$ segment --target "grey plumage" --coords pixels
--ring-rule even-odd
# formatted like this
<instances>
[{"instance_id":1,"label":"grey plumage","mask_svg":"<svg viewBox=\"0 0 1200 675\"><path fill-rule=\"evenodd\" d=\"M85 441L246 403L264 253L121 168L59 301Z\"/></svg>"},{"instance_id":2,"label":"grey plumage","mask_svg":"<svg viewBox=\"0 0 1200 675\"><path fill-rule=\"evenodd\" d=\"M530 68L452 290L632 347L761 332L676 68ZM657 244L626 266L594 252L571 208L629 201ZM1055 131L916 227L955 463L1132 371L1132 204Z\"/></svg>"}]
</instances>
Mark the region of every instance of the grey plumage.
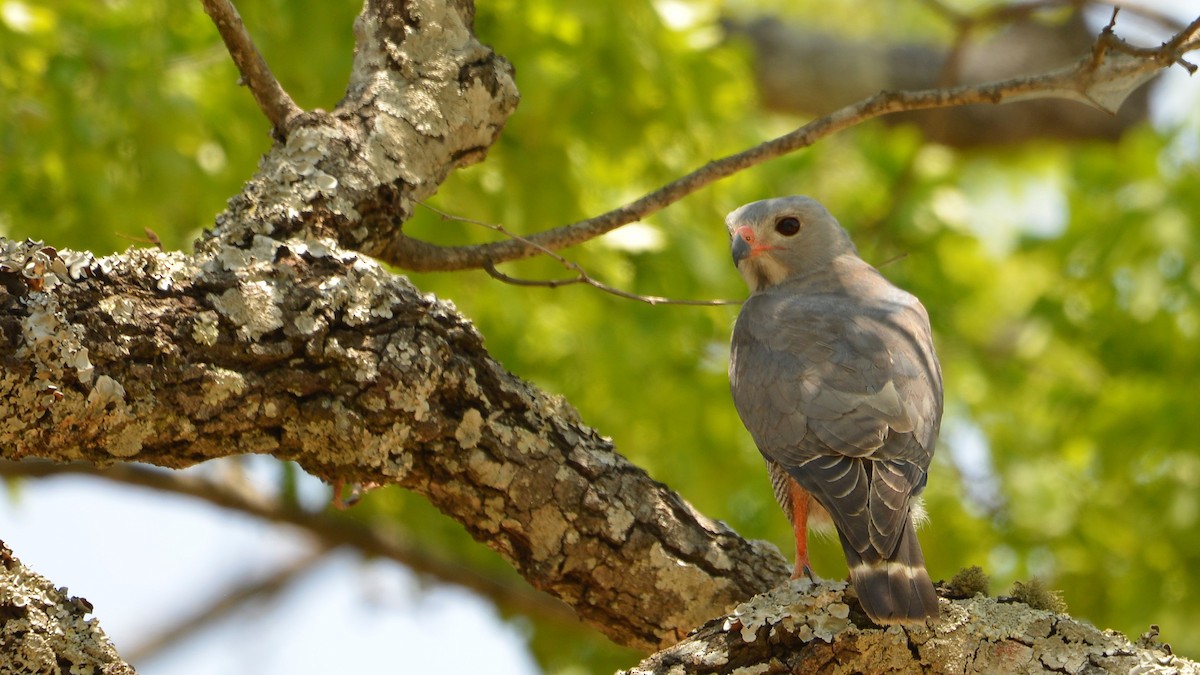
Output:
<instances>
[{"instance_id":1,"label":"grey plumage","mask_svg":"<svg viewBox=\"0 0 1200 675\"><path fill-rule=\"evenodd\" d=\"M937 614L937 601L914 530L911 512L914 498L924 489L942 415L942 384L926 311L915 297L895 287L861 259L845 231L821 205L807 197L787 197L751 203L730 213L726 222L731 235L735 262L752 291L739 315L733 332L730 379L735 406L763 455L828 511L837 529L859 598L868 614L880 623L912 623ZM780 487L775 466L770 466L777 498L791 519L797 508L788 489ZM808 567L803 523L794 523L798 542L797 574Z\"/></svg>"}]
</instances>

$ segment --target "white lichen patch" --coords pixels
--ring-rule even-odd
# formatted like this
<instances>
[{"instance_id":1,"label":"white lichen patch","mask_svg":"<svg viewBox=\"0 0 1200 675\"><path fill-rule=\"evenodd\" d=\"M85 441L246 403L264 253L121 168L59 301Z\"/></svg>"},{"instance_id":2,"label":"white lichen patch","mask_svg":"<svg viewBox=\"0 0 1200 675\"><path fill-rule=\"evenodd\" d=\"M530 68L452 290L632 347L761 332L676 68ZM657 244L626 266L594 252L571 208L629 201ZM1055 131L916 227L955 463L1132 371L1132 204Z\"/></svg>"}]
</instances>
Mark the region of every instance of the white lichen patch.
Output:
<instances>
[{"instance_id":1,"label":"white lichen patch","mask_svg":"<svg viewBox=\"0 0 1200 675\"><path fill-rule=\"evenodd\" d=\"M980 636L989 641L994 642L1026 635L1031 625L1036 621L1045 621L1053 618L1053 614L1043 610L1033 610L1024 605L1016 603L1001 603L992 598L981 598L974 608L975 617L971 621L979 629ZM952 612L957 605L952 604L948 605L942 604L943 614L949 608ZM942 626L950 622L939 622L939 633Z\"/></svg>"},{"instance_id":2,"label":"white lichen patch","mask_svg":"<svg viewBox=\"0 0 1200 675\"><path fill-rule=\"evenodd\" d=\"M239 337L246 341L256 341L265 334L281 328L283 324L280 302L276 287L265 281L253 281L239 284L236 288L230 288L219 296L209 294L208 299L217 311L235 326Z\"/></svg>"},{"instance_id":3,"label":"white lichen patch","mask_svg":"<svg viewBox=\"0 0 1200 675\"><path fill-rule=\"evenodd\" d=\"M396 445L395 439L389 434L373 434L366 430L359 428L348 434L341 434L358 440L351 445L356 449L356 460L368 466L379 467L385 466L388 462L389 457Z\"/></svg>"},{"instance_id":4,"label":"white lichen patch","mask_svg":"<svg viewBox=\"0 0 1200 675\"><path fill-rule=\"evenodd\" d=\"M374 382L379 378L378 359L373 352L355 349L346 349L345 354L348 363L352 368L355 381L362 384Z\"/></svg>"},{"instance_id":5,"label":"white lichen patch","mask_svg":"<svg viewBox=\"0 0 1200 675\"><path fill-rule=\"evenodd\" d=\"M105 297L99 303L99 307L105 312L119 325L132 325L137 323L136 308L135 304L132 299L121 295Z\"/></svg>"},{"instance_id":6,"label":"white lichen patch","mask_svg":"<svg viewBox=\"0 0 1200 675\"><path fill-rule=\"evenodd\" d=\"M246 388L246 383L244 378L240 373L230 370L217 367L213 367L206 373L203 388L204 403L209 406L218 406L224 403L232 397L243 395Z\"/></svg>"},{"instance_id":7,"label":"white lichen patch","mask_svg":"<svg viewBox=\"0 0 1200 675\"><path fill-rule=\"evenodd\" d=\"M388 389L388 402L392 409L411 413L415 421L421 422L430 414L429 398L437 388L438 383L432 379L423 379L409 386L405 386L400 382Z\"/></svg>"},{"instance_id":8,"label":"white lichen patch","mask_svg":"<svg viewBox=\"0 0 1200 675\"><path fill-rule=\"evenodd\" d=\"M689 641L675 648L675 652L682 662L695 666L703 666L711 669L725 665L729 662L729 655L725 649L706 644L700 641Z\"/></svg>"},{"instance_id":9,"label":"white lichen patch","mask_svg":"<svg viewBox=\"0 0 1200 675\"><path fill-rule=\"evenodd\" d=\"M384 440L386 447L386 455L383 466L383 473L397 480L401 479L412 471L414 459L411 453L405 451L412 432L412 428L401 422L394 422Z\"/></svg>"},{"instance_id":10,"label":"white lichen patch","mask_svg":"<svg viewBox=\"0 0 1200 675\"><path fill-rule=\"evenodd\" d=\"M516 469L513 465L492 461L484 452L476 450L468 455L467 468L473 478L481 484L498 490L505 491L509 488L516 474Z\"/></svg>"},{"instance_id":11,"label":"white lichen patch","mask_svg":"<svg viewBox=\"0 0 1200 675\"><path fill-rule=\"evenodd\" d=\"M91 382L94 372L94 367L90 361L88 348L82 347L73 354L69 359L68 365L76 370L76 374L80 383L87 384Z\"/></svg>"},{"instance_id":12,"label":"white lichen patch","mask_svg":"<svg viewBox=\"0 0 1200 675\"><path fill-rule=\"evenodd\" d=\"M156 249L133 249L126 253L128 263L131 267L143 269L146 275L155 281L156 288L161 291L168 291L180 284L190 282L193 270L191 257L179 251L163 252Z\"/></svg>"},{"instance_id":13,"label":"white lichen patch","mask_svg":"<svg viewBox=\"0 0 1200 675\"><path fill-rule=\"evenodd\" d=\"M144 441L153 431L151 424L145 421L133 421L124 425L114 434L109 437L107 447L108 451L115 457L126 458L132 457L140 453Z\"/></svg>"},{"instance_id":14,"label":"white lichen patch","mask_svg":"<svg viewBox=\"0 0 1200 675\"><path fill-rule=\"evenodd\" d=\"M32 292L24 299L28 314L21 322L21 342L15 354L18 358L33 360L37 385L46 396L36 405L43 410L53 404L60 397L57 393L66 370L75 370L79 381L85 384L89 382L94 371L87 350L82 343L82 331L80 327L67 322L54 296L50 293Z\"/></svg>"},{"instance_id":15,"label":"white lichen patch","mask_svg":"<svg viewBox=\"0 0 1200 675\"><path fill-rule=\"evenodd\" d=\"M549 418L561 418L569 423L582 425L582 419L579 414L578 410L574 408L564 396L556 394L542 397L539 402L541 404L539 413Z\"/></svg>"},{"instance_id":16,"label":"white lichen patch","mask_svg":"<svg viewBox=\"0 0 1200 675\"><path fill-rule=\"evenodd\" d=\"M304 242L307 254L314 258L319 259L329 256L331 252L331 247L336 247L336 243L331 240L316 238L311 239L306 239Z\"/></svg>"},{"instance_id":17,"label":"white lichen patch","mask_svg":"<svg viewBox=\"0 0 1200 675\"><path fill-rule=\"evenodd\" d=\"M744 641L753 643L765 627L771 631L783 629L806 641L817 638L830 643L834 636L849 627L849 607L840 600L847 583L840 581L822 581L815 584L806 578L802 578L759 595L740 605L727 617L723 627L725 631L737 630Z\"/></svg>"},{"instance_id":18,"label":"white lichen patch","mask_svg":"<svg viewBox=\"0 0 1200 675\"><path fill-rule=\"evenodd\" d=\"M193 318L193 325L191 335L194 340L199 344L209 346L215 345L219 337L219 315L215 312L206 310L198 313Z\"/></svg>"},{"instance_id":19,"label":"white lichen patch","mask_svg":"<svg viewBox=\"0 0 1200 675\"><path fill-rule=\"evenodd\" d=\"M296 129L288 135L285 144L268 154L263 160L260 171L273 187L268 202L278 205L275 210L298 213L307 210L311 201L319 197L326 199L326 206L357 220L357 213L349 201L337 198L338 189L345 177L331 172L344 171L352 176L357 167L355 163L346 161L347 142L342 128L320 125L308 125ZM270 222L271 217L258 217L255 222Z\"/></svg>"},{"instance_id":20,"label":"white lichen patch","mask_svg":"<svg viewBox=\"0 0 1200 675\"><path fill-rule=\"evenodd\" d=\"M718 570L728 570L732 569L732 561L727 552L718 546L712 544L704 556L704 560Z\"/></svg>"},{"instance_id":21,"label":"white lichen patch","mask_svg":"<svg viewBox=\"0 0 1200 675\"><path fill-rule=\"evenodd\" d=\"M530 544L533 557L538 561L546 561L561 553L564 535L568 529L568 525L559 508L553 504L546 504L533 511L530 516L529 529Z\"/></svg>"},{"instance_id":22,"label":"white lichen patch","mask_svg":"<svg viewBox=\"0 0 1200 675\"><path fill-rule=\"evenodd\" d=\"M619 543L624 541L635 520L635 515L618 502L612 504L606 513L606 524L609 537L614 541Z\"/></svg>"},{"instance_id":23,"label":"white lichen patch","mask_svg":"<svg viewBox=\"0 0 1200 675\"><path fill-rule=\"evenodd\" d=\"M464 414L462 419L455 432L455 436L460 445L463 449L471 449L476 447L482 437L483 417L479 410L474 408L470 408Z\"/></svg>"},{"instance_id":24,"label":"white lichen patch","mask_svg":"<svg viewBox=\"0 0 1200 675\"><path fill-rule=\"evenodd\" d=\"M540 456L544 455L548 452L547 441L525 428L518 427L513 430L513 433L516 437L516 445L517 449L520 453L534 456Z\"/></svg>"},{"instance_id":25,"label":"white lichen patch","mask_svg":"<svg viewBox=\"0 0 1200 675\"><path fill-rule=\"evenodd\" d=\"M326 326L324 320L308 313L301 313L296 316L293 323L298 333L303 336L310 336Z\"/></svg>"},{"instance_id":26,"label":"white lichen patch","mask_svg":"<svg viewBox=\"0 0 1200 675\"><path fill-rule=\"evenodd\" d=\"M650 549L648 561L654 569L656 588L674 593L682 600L689 598L700 597L711 591L712 577L707 573L688 561L679 558L665 549L659 542L655 542ZM683 626L691 623L686 615L687 603L681 601L678 617L666 625L673 624Z\"/></svg>"},{"instance_id":27,"label":"white lichen patch","mask_svg":"<svg viewBox=\"0 0 1200 675\"><path fill-rule=\"evenodd\" d=\"M124 402L126 394L124 387L114 379L106 375L100 375L87 397L86 402L87 407L95 409L103 409L111 403L119 406Z\"/></svg>"}]
</instances>

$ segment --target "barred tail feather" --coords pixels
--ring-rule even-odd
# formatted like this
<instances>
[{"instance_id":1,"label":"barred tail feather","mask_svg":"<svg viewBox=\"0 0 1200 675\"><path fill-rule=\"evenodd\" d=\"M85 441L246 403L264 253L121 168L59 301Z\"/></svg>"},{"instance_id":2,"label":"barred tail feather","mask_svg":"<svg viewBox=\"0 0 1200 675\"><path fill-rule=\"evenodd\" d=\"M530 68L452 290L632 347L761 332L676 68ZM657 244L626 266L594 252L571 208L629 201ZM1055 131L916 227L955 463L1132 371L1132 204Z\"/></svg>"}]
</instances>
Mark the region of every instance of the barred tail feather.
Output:
<instances>
[{"instance_id":1,"label":"barred tail feather","mask_svg":"<svg viewBox=\"0 0 1200 675\"><path fill-rule=\"evenodd\" d=\"M938 616L938 599L924 564L924 559L912 523L906 522L894 555L891 559L864 560L863 556L842 538L843 548L849 564L851 580L864 610L873 621L882 625L922 623Z\"/></svg>"}]
</instances>

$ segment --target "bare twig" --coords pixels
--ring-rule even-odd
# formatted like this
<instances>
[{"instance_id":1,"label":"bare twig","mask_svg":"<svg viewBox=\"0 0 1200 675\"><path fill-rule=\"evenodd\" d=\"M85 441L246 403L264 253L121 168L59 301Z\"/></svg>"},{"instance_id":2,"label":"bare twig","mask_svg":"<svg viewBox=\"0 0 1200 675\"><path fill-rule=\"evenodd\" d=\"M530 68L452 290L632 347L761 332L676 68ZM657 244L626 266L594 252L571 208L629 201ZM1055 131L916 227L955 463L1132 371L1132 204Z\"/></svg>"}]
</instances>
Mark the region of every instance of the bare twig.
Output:
<instances>
[{"instance_id":1,"label":"bare twig","mask_svg":"<svg viewBox=\"0 0 1200 675\"><path fill-rule=\"evenodd\" d=\"M0 476L38 478L66 475L84 475L169 493L193 497L223 508L248 514L268 521L293 525L315 536L327 547L343 545L356 549L366 555L388 558L431 578L465 587L495 602L500 607L553 621L573 623L579 621L566 605L513 580L491 577L452 561L442 559L408 543L397 529L365 524L333 512L308 512L297 507L213 481L135 465L119 464L101 470L88 463L61 464L39 461L0 461Z\"/></svg>"},{"instance_id":2,"label":"bare twig","mask_svg":"<svg viewBox=\"0 0 1200 675\"><path fill-rule=\"evenodd\" d=\"M214 593L211 602L180 618L147 637L131 648L124 650L126 658L132 663L140 663L150 659L179 642L195 635L198 631L215 624L247 604L263 598L269 598L285 590L293 581L313 568L329 551L330 547L321 547L279 568L272 574Z\"/></svg>"},{"instance_id":3,"label":"bare twig","mask_svg":"<svg viewBox=\"0 0 1200 675\"><path fill-rule=\"evenodd\" d=\"M1173 17L1152 8L1125 1L1117 2L1102 0L1035 0L1010 4L998 4L969 14L956 9L939 0L924 0L924 4L947 21L961 28L973 29L980 26L1004 24L1023 20L1043 11L1070 8L1076 10L1091 6L1109 6L1141 17L1172 31L1179 31L1184 25Z\"/></svg>"},{"instance_id":4,"label":"bare twig","mask_svg":"<svg viewBox=\"0 0 1200 675\"><path fill-rule=\"evenodd\" d=\"M144 238L133 236L118 232L112 233L117 237L134 242L148 244L155 246L161 251L166 251L165 247L158 235L150 227L145 227L144 230L146 237Z\"/></svg>"},{"instance_id":5,"label":"bare twig","mask_svg":"<svg viewBox=\"0 0 1200 675\"><path fill-rule=\"evenodd\" d=\"M1072 67L1051 72L988 83L918 91L884 91L810 122L789 133L738 153L715 160L692 172L627 204L594 217L525 237L479 245L442 246L404 236L398 237L381 256L389 262L413 271L447 271L480 268L529 257L579 244L654 213L712 183L746 169L806 147L837 132L890 113L976 104L996 104L1035 98L1059 97L1088 102L1101 107L1088 93L1088 88L1105 83L1104 76L1118 82L1129 77L1127 72L1099 72L1100 65L1089 54ZM1180 60L1183 53L1200 47L1200 43L1188 42L1195 32L1194 23L1162 46L1134 56L1162 67Z\"/></svg>"},{"instance_id":6,"label":"bare twig","mask_svg":"<svg viewBox=\"0 0 1200 675\"><path fill-rule=\"evenodd\" d=\"M1102 32L1096 46L1095 58L1100 59L1104 49L1110 49L1140 58L1156 60L1167 65L1177 64L1185 68L1191 74L1195 74L1197 66L1185 60L1181 55L1197 47L1194 43L1189 42L1200 29L1200 16L1158 48L1144 48L1131 45L1113 32L1119 8L1114 8L1111 20Z\"/></svg>"},{"instance_id":7,"label":"bare twig","mask_svg":"<svg viewBox=\"0 0 1200 675\"><path fill-rule=\"evenodd\" d=\"M712 300L688 300L635 294L613 287L590 276L579 264L560 255L551 249L542 246L509 230L500 224L494 224L452 215L422 202L421 205L437 214L442 218L481 226L500 233L513 240L525 243L557 261L577 276L561 279L539 280L517 278L499 271L490 260L484 261L483 268L490 276L505 283L518 286L556 288L576 284L585 284L616 296L653 305L668 304L672 305L709 306L738 305L743 301L722 299Z\"/></svg>"},{"instance_id":8,"label":"bare twig","mask_svg":"<svg viewBox=\"0 0 1200 675\"><path fill-rule=\"evenodd\" d=\"M242 75L241 82L247 85L261 110L278 132L284 132L288 121L302 112L272 74L267 64L251 39L240 16L229 0L201 0L206 12L211 18L223 39L230 54Z\"/></svg>"}]
</instances>

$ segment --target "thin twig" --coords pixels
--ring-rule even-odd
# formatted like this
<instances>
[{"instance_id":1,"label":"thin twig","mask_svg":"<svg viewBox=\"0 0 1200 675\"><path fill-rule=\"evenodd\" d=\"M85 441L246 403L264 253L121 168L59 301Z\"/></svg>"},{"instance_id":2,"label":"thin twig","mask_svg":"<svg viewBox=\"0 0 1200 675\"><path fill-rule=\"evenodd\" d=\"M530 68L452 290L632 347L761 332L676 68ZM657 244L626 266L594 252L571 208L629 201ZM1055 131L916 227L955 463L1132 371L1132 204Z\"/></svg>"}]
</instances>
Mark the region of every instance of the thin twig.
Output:
<instances>
[{"instance_id":1,"label":"thin twig","mask_svg":"<svg viewBox=\"0 0 1200 675\"><path fill-rule=\"evenodd\" d=\"M156 233L148 227L144 227L144 231L147 237L143 238L116 232L112 233L118 237L130 241L147 244L155 246L161 251L165 251L165 247Z\"/></svg>"},{"instance_id":2,"label":"thin twig","mask_svg":"<svg viewBox=\"0 0 1200 675\"><path fill-rule=\"evenodd\" d=\"M450 214L423 202L419 203L445 220L453 220L484 227L502 234L509 238L526 244L557 261L577 276L560 279L540 280L517 278L499 271L491 260L484 261L482 268L492 277L505 283L518 286L556 288L569 285L585 284L616 296L653 305L668 304L672 305L709 306L738 305L743 301L722 299L710 300L685 300L636 294L613 287L590 276L579 264L564 257L552 250L510 231L502 225L475 220Z\"/></svg>"},{"instance_id":3,"label":"thin twig","mask_svg":"<svg viewBox=\"0 0 1200 675\"><path fill-rule=\"evenodd\" d=\"M125 464L99 469L86 462L63 464L44 461L0 461L0 476L38 478L66 475L83 475L174 494L189 496L223 508L251 515L268 521L293 525L311 534L329 546L347 545L366 555L387 558L400 563L418 573L440 581L465 587L490 599L502 608L561 623L574 623L578 621L567 605L530 588L519 581L489 576L459 563L441 558L421 548L408 543L399 528L365 524L334 512L310 512L265 496L240 490L225 484L178 473Z\"/></svg>"},{"instance_id":4,"label":"thin twig","mask_svg":"<svg viewBox=\"0 0 1200 675\"><path fill-rule=\"evenodd\" d=\"M629 203L594 217L524 237L478 245L442 246L400 235L380 255L386 261L414 271L447 271L482 268L576 245L655 213L710 184L751 167L810 146L821 139L874 118L897 112L949 107L973 104L997 104L1074 92L1076 100L1086 100L1080 88L1095 81L1096 65L1089 54L1072 68L988 83L918 91L884 91L810 122L789 133L735 154L718 159ZM1194 32L1190 27L1154 51L1154 61L1177 61L1186 51L1199 47L1188 41Z\"/></svg>"},{"instance_id":5,"label":"thin twig","mask_svg":"<svg viewBox=\"0 0 1200 675\"><path fill-rule=\"evenodd\" d=\"M249 603L274 596L285 590L298 578L312 569L329 551L331 547L321 547L282 566L270 575L215 592L209 603L155 631L130 648L123 651L128 662L141 663L151 659L174 645L195 635L203 629L214 625Z\"/></svg>"},{"instance_id":6,"label":"thin twig","mask_svg":"<svg viewBox=\"0 0 1200 675\"><path fill-rule=\"evenodd\" d=\"M890 258L875 266L877 269L881 269L891 264L898 262L907 258L910 254L908 252L904 252L893 256Z\"/></svg>"},{"instance_id":7,"label":"thin twig","mask_svg":"<svg viewBox=\"0 0 1200 675\"><path fill-rule=\"evenodd\" d=\"M216 26L232 58L242 75L242 82L248 86L262 112L278 132L284 132L290 119L303 112L274 77L261 54L255 46L240 16L229 0L201 0L205 10Z\"/></svg>"},{"instance_id":8,"label":"thin twig","mask_svg":"<svg viewBox=\"0 0 1200 675\"><path fill-rule=\"evenodd\" d=\"M1094 59L1098 63L1101 59L1105 50L1109 49L1140 58L1157 60L1165 65L1178 64L1193 74L1197 71L1197 67L1184 59L1182 54L1195 48L1188 41L1200 28L1200 18L1198 18L1178 33L1170 40L1155 48L1139 47L1131 45L1113 32L1119 8L1114 8L1111 21L1103 30L1097 42Z\"/></svg>"}]
</instances>

